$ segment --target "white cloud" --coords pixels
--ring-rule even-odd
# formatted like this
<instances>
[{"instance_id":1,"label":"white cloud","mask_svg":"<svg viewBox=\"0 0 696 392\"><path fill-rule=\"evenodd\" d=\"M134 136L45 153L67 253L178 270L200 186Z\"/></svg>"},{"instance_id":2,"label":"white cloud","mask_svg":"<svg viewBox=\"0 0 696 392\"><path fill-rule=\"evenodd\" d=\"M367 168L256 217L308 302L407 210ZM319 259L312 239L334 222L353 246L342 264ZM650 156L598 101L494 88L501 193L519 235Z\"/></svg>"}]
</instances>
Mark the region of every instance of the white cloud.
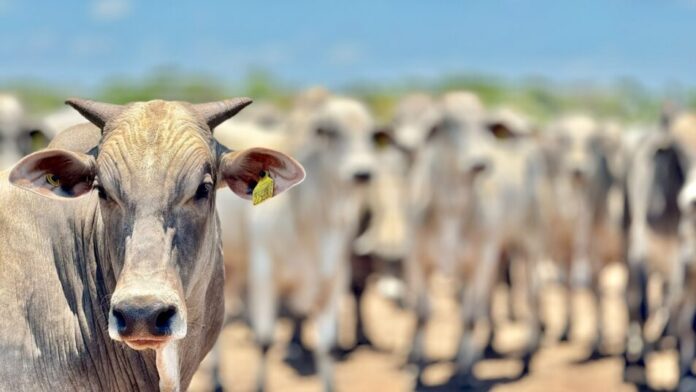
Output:
<instances>
[{"instance_id":1,"label":"white cloud","mask_svg":"<svg viewBox=\"0 0 696 392\"><path fill-rule=\"evenodd\" d=\"M95 0L91 6L91 15L95 20L106 21L111 21L121 19L127 16L131 10L131 0Z\"/></svg>"}]
</instances>

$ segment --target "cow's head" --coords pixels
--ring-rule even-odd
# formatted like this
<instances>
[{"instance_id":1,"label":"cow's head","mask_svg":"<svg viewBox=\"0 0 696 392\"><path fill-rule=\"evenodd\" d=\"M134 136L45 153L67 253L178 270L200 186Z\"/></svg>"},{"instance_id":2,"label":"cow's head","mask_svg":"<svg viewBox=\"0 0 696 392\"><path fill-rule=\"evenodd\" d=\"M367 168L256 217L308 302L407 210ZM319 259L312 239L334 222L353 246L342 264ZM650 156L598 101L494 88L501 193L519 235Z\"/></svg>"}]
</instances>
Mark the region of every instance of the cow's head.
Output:
<instances>
[{"instance_id":1,"label":"cow's head","mask_svg":"<svg viewBox=\"0 0 696 392\"><path fill-rule=\"evenodd\" d=\"M338 171L337 176L340 181L358 184L366 184L373 178L377 163L376 155L381 147L387 142L376 128L371 114L365 105L347 97L327 97L323 104L318 106L310 122L311 131L314 138L313 145L317 147L322 157L328 160L326 167L336 167Z\"/></svg>"},{"instance_id":2,"label":"cow's head","mask_svg":"<svg viewBox=\"0 0 696 392\"><path fill-rule=\"evenodd\" d=\"M619 137L592 118L584 115L571 115L562 118L550 126L546 136L549 142L548 146L561 176L570 179L572 183L578 186L585 186L596 181L602 176L610 175L609 159L618 153Z\"/></svg>"},{"instance_id":3,"label":"cow's head","mask_svg":"<svg viewBox=\"0 0 696 392\"><path fill-rule=\"evenodd\" d=\"M15 96L8 94L0 94L0 170L4 170L12 165L20 158L25 155L44 147L47 143L47 138L45 133L36 127L28 125L25 120L25 115L23 107L20 101Z\"/></svg>"},{"instance_id":4,"label":"cow's head","mask_svg":"<svg viewBox=\"0 0 696 392\"><path fill-rule=\"evenodd\" d=\"M249 199L256 184L267 175L275 181L274 196L301 182L305 175L302 166L292 158L272 150L257 148L232 152L213 139L212 129L251 103L250 99L236 99L197 105L180 102L154 101L121 106L76 99L66 102L102 130L103 136L99 144L91 154L55 149L43 150L26 157L15 166L10 175L13 184L53 199L70 199L90 194L97 200L104 227L104 243L117 275L116 287L111 297L108 325L111 338L122 341L134 349L159 348L169 341L183 338L187 333L187 324L205 321L188 319L188 314L206 307L205 296L208 285L220 266L218 229L214 201L217 188L226 185L241 198Z\"/></svg>"}]
</instances>

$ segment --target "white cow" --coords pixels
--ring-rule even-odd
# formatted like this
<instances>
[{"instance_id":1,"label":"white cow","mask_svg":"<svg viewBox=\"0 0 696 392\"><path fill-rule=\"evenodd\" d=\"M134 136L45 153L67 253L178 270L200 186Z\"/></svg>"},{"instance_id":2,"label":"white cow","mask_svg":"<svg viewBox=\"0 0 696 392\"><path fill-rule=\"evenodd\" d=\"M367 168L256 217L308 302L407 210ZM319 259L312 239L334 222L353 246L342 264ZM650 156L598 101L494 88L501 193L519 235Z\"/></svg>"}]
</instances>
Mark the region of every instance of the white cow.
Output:
<instances>
[{"instance_id":1,"label":"white cow","mask_svg":"<svg viewBox=\"0 0 696 392\"><path fill-rule=\"evenodd\" d=\"M554 202L546 208L551 211L554 229L550 233L550 254L566 276L568 288L566 321L562 338L567 338L570 323L572 292L581 289L591 289L598 304L600 298L599 275L606 263L623 261L622 208L623 198L622 183L618 157L622 155L619 127L610 123L602 123L587 115L581 114L571 114L562 117L550 124L544 135L553 179ZM598 320L590 358L600 356L603 341L602 312L598 312Z\"/></svg>"},{"instance_id":2,"label":"white cow","mask_svg":"<svg viewBox=\"0 0 696 392\"><path fill-rule=\"evenodd\" d=\"M336 96L320 91L310 91L299 98L296 106L275 132L248 129L240 132L253 132L259 139L250 138L249 143L275 144L277 149L294 151L307 170L307 179L300 193L292 197L279 197L243 212L248 219L245 235L248 242L248 255L241 255L238 261L246 265L236 270L246 270L246 299L250 321L258 344L264 355L272 344L279 306L285 307L297 322L290 353L299 348L306 353L301 337L301 323L309 317L314 317L318 325L314 355L325 389L333 390L333 360L329 351L337 345L338 313L340 300L347 291L350 270L348 262L349 246L354 237L365 186L371 179L376 166L373 117L363 104L349 98ZM259 389L264 387L266 366L265 354L258 375ZM216 136L225 141L224 128L220 128Z\"/></svg>"},{"instance_id":3,"label":"white cow","mask_svg":"<svg viewBox=\"0 0 696 392\"><path fill-rule=\"evenodd\" d=\"M15 163L23 156L45 146L47 140L40 131L29 126L26 120L24 108L22 104L18 98L12 94L0 93L0 169L5 169Z\"/></svg>"}]
</instances>

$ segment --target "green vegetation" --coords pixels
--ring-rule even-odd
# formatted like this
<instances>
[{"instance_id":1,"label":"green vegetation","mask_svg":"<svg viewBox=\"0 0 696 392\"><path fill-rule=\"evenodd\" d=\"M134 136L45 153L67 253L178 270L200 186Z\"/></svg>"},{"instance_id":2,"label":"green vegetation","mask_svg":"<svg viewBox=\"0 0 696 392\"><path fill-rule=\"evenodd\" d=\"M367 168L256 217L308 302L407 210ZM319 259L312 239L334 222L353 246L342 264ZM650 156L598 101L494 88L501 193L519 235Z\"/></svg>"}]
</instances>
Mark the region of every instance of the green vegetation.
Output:
<instances>
[{"instance_id":1,"label":"green vegetation","mask_svg":"<svg viewBox=\"0 0 696 392\"><path fill-rule=\"evenodd\" d=\"M566 84L554 83L542 78L529 78L521 80L507 80L486 75L468 74L455 74L433 79L407 79L393 83L355 82L337 90L364 99L372 108L381 121L387 121L399 96L412 91L422 91L437 94L452 90L465 89L477 93L486 104L492 107L504 104L518 109L543 122L561 112L579 110L588 111L602 117L622 118L631 121L656 121L662 104L667 97L689 108L696 107L696 90L671 88L661 91L649 90L633 80L622 80L606 85L588 83ZM273 76L270 72L262 70L251 71L241 82L235 84L223 82L213 76L192 74L171 68L159 68L141 78L112 78L93 91L79 91L59 86L40 86L36 83L20 81L0 86L2 90L13 91L20 95L32 113L46 112L59 106L66 96L83 95L110 102L119 103L157 98L184 100L195 102L219 99L232 95L246 95L258 100L269 100L283 107L288 107L297 89Z\"/></svg>"}]
</instances>

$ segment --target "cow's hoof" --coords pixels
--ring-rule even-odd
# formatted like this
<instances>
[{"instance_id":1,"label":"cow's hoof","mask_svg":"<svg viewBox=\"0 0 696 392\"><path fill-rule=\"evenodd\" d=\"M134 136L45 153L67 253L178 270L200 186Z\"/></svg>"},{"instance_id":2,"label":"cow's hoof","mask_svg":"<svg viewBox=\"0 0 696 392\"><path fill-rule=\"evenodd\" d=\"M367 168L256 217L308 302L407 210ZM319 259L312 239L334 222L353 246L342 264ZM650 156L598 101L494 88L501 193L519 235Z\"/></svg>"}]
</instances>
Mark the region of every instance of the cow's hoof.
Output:
<instances>
[{"instance_id":1,"label":"cow's hoof","mask_svg":"<svg viewBox=\"0 0 696 392\"><path fill-rule=\"evenodd\" d=\"M565 328L559 337L559 341L562 342L569 342L570 340L570 333L569 328Z\"/></svg>"},{"instance_id":2,"label":"cow's hoof","mask_svg":"<svg viewBox=\"0 0 696 392\"><path fill-rule=\"evenodd\" d=\"M484 383L479 379L471 372L461 373L455 373L447 384L451 386L463 391L478 391L484 389Z\"/></svg>"},{"instance_id":3,"label":"cow's hoof","mask_svg":"<svg viewBox=\"0 0 696 392\"><path fill-rule=\"evenodd\" d=\"M631 364L626 364L623 370L623 382L633 384L639 388L647 386L647 383L645 367L642 363L633 363Z\"/></svg>"},{"instance_id":4,"label":"cow's hoof","mask_svg":"<svg viewBox=\"0 0 696 392\"><path fill-rule=\"evenodd\" d=\"M357 346L361 346L365 347L374 348L375 346L371 339L366 335L364 334L359 334L359 335L356 340L355 345Z\"/></svg>"},{"instance_id":5,"label":"cow's hoof","mask_svg":"<svg viewBox=\"0 0 696 392\"><path fill-rule=\"evenodd\" d=\"M520 379L530 374L531 370L531 363L533 358L533 354L531 353L527 353L521 358L522 362L522 368L517 378Z\"/></svg>"},{"instance_id":6,"label":"cow's hoof","mask_svg":"<svg viewBox=\"0 0 696 392\"><path fill-rule=\"evenodd\" d=\"M330 351L330 353L333 359L337 361L343 361L347 359L357 348L357 345L347 349L338 346L334 346Z\"/></svg>"},{"instance_id":7,"label":"cow's hoof","mask_svg":"<svg viewBox=\"0 0 696 392\"><path fill-rule=\"evenodd\" d=\"M313 353L303 345L291 343L287 347L284 362L291 367L301 375L312 375L317 373L315 359Z\"/></svg>"},{"instance_id":8,"label":"cow's hoof","mask_svg":"<svg viewBox=\"0 0 696 392\"><path fill-rule=\"evenodd\" d=\"M491 343L489 343L485 348L482 354L483 358L486 359L497 359L504 358L504 355L499 352L495 349Z\"/></svg>"}]
</instances>

